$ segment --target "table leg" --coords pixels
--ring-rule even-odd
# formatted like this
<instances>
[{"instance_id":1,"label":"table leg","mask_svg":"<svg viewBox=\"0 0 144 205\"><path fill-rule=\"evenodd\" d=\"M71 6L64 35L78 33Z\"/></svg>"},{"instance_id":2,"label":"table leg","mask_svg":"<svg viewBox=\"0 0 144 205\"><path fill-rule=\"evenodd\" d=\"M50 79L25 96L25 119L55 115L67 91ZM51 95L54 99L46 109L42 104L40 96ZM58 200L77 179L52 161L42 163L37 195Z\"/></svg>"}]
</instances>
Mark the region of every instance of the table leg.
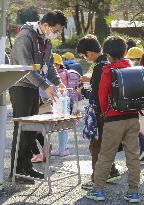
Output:
<instances>
[{"instance_id":1,"label":"table leg","mask_svg":"<svg viewBox=\"0 0 144 205\"><path fill-rule=\"evenodd\" d=\"M79 159L78 146L77 138L76 129L76 123L75 123L73 128L74 132L74 136L75 146L76 154L77 162L78 176L78 182L80 185L81 181L80 168Z\"/></svg>"},{"instance_id":2,"label":"table leg","mask_svg":"<svg viewBox=\"0 0 144 205\"><path fill-rule=\"evenodd\" d=\"M14 165L12 179L12 185L15 185L15 178L17 163L18 154L20 141L21 128L22 130L21 126L22 128L21 124L19 124L18 133L16 147L15 157L14 161Z\"/></svg>"},{"instance_id":3,"label":"table leg","mask_svg":"<svg viewBox=\"0 0 144 205\"><path fill-rule=\"evenodd\" d=\"M44 126L43 128L42 134L44 137L44 152L46 156L46 163L47 161L47 154L48 152L47 143L46 130ZM48 176L47 166L47 162L46 164L44 173L44 177L46 181Z\"/></svg>"},{"instance_id":4,"label":"table leg","mask_svg":"<svg viewBox=\"0 0 144 205\"><path fill-rule=\"evenodd\" d=\"M46 159L46 170L47 174L45 175L48 177L48 181L49 193L48 191L49 195L52 191L51 186L50 171L50 151L49 153L50 148L50 144L51 134L49 133L47 134L46 135L46 139L47 143L46 146L47 144L46 149L47 149L46 154L47 152Z\"/></svg>"}]
</instances>

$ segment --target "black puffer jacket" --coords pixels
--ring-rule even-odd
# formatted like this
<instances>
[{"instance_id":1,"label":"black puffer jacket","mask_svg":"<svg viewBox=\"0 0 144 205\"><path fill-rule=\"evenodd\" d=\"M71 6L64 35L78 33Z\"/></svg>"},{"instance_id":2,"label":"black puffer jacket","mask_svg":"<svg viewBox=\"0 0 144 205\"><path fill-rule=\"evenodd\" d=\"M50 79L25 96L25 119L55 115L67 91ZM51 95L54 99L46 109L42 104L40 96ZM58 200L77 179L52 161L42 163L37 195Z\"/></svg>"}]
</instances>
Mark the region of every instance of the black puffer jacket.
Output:
<instances>
[{"instance_id":1,"label":"black puffer jacket","mask_svg":"<svg viewBox=\"0 0 144 205\"><path fill-rule=\"evenodd\" d=\"M98 93L99 85L101 78L102 70L103 66L104 66L108 63L107 60L106 56L104 55L100 55L102 56L99 56L95 63L96 63L93 69L93 71L90 83L91 85L91 92L87 90L83 89L82 88L82 93L85 97L90 99L91 98L92 98L97 106L97 111L100 112L101 112L100 106L99 104L99 100Z\"/></svg>"}]
</instances>

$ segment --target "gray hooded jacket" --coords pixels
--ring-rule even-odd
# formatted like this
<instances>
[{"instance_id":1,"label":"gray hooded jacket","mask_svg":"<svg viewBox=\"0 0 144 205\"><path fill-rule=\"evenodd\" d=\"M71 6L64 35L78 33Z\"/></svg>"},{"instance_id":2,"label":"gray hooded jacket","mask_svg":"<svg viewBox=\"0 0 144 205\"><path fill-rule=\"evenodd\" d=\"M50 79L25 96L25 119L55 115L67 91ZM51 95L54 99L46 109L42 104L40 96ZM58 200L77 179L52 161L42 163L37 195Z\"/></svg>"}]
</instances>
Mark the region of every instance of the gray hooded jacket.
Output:
<instances>
[{"instance_id":1,"label":"gray hooded jacket","mask_svg":"<svg viewBox=\"0 0 144 205\"><path fill-rule=\"evenodd\" d=\"M48 68L47 77L50 82L56 85L58 85L61 81L59 76L53 64L52 51L52 45L50 40L47 40L45 44L45 42L44 35L40 34L39 33L39 32L35 30L32 23L26 23L22 28L16 39L15 43L12 49L11 56L11 64L20 65L24 65L41 64L42 66L42 49L44 52L44 64L46 64ZM49 87L48 83L45 82L44 78L40 75L38 71L32 71L17 83L13 86L19 86L26 87L35 88L39 87L44 90L48 88Z\"/></svg>"}]
</instances>

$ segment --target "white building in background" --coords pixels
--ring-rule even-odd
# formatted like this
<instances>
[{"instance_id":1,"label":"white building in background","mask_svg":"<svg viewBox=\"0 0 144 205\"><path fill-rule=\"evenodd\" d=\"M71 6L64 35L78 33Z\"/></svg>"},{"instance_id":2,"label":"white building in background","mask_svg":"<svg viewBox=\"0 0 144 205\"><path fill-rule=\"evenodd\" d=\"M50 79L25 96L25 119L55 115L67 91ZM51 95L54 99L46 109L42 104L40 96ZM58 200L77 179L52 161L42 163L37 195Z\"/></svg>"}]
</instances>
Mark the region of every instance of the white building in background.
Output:
<instances>
[{"instance_id":1,"label":"white building in background","mask_svg":"<svg viewBox=\"0 0 144 205\"><path fill-rule=\"evenodd\" d=\"M117 28L117 27L121 28L128 27L140 27L144 26L144 22L142 21L134 21L130 22L132 21L118 20L113 20L111 24L112 29L113 28Z\"/></svg>"},{"instance_id":2,"label":"white building in background","mask_svg":"<svg viewBox=\"0 0 144 205\"><path fill-rule=\"evenodd\" d=\"M130 22L132 21L118 20L113 20L111 23L111 27L114 28L119 28L134 27L140 27L144 26L144 22L142 21L136 21ZM65 34L66 38L68 38L72 36L76 31L75 23L73 17L71 16L72 17L68 17L68 20L67 29L65 29Z\"/></svg>"},{"instance_id":3,"label":"white building in background","mask_svg":"<svg viewBox=\"0 0 144 205\"><path fill-rule=\"evenodd\" d=\"M118 20L113 20L111 23L111 27L114 28L119 28L134 27L140 27L144 26L144 22L142 21L136 21L130 22L132 21ZM70 38L75 32L76 34L76 28L73 16L69 16L68 19L67 28L64 29L65 35L66 38ZM40 15L39 15L41 19L43 15L41 13ZM85 18L87 21L87 14L85 14Z\"/></svg>"},{"instance_id":4,"label":"white building in background","mask_svg":"<svg viewBox=\"0 0 144 205\"><path fill-rule=\"evenodd\" d=\"M8 2L17 3L19 3L23 1L24 0L8 0Z\"/></svg>"},{"instance_id":5,"label":"white building in background","mask_svg":"<svg viewBox=\"0 0 144 205\"><path fill-rule=\"evenodd\" d=\"M71 15L69 18L68 16L67 28L64 29L65 35L66 38L70 38L76 31L76 29L74 19Z\"/></svg>"}]
</instances>

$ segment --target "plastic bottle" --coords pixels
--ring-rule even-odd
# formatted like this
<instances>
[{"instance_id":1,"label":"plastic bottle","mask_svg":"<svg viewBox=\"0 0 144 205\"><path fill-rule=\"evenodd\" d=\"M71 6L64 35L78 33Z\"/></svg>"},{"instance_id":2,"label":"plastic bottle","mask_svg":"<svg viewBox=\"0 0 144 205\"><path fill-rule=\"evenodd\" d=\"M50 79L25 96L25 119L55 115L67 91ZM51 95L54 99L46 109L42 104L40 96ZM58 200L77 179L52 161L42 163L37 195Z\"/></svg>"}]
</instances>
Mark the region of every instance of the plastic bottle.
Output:
<instances>
[{"instance_id":1,"label":"plastic bottle","mask_svg":"<svg viewBox=\"0 0 144 205\"><path fill-rule=\"evenodd\" d=\"M72 114L75 115L79 115L80 113L79 107L78 94L77 87L75 90L75 96L73 106Z\"/></svg>"},{"instance_id":2,"label":"plastic bottle","mask_svg":"<svg viewBox=\"0 0 144 205\"><path fill-rule=\"evenodd\" d=\"M64 112L64 116L69 116L70 114L70 98L67 94L67 92L64 92L63 94L63 98L64 102L63 100Z\"/></svg>"},{"instance_id":3,"label":"plastic bottle","mask_svg":"<svg viewBox=\"0 0 144 205\"><path fill-rule=\"evenodd\" d=\"M53 102L53 114L57 117L64 117L64 99L61 93L60 92L59 90L57 94L58 98L57 97L56 101Z\"/></svg>"}]
</instances>

